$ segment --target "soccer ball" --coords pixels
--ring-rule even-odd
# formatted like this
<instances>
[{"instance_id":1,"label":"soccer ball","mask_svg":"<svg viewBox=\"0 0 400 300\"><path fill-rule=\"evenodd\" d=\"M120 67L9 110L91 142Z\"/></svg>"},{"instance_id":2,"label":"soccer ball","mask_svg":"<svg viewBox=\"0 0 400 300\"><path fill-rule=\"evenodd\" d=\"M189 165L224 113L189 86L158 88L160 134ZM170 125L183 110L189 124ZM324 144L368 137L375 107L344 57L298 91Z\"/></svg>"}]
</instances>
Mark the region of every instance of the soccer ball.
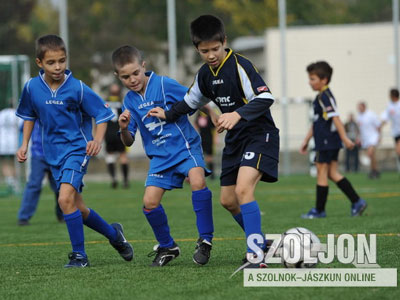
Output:
<instances>
[{"instance_id":1,"label":"soccer ball","mask_svg":"<svg viewBox=\"0 0 400 300\"><path fill-rule=\"evenodd\" d=\"M283 240L286 235L292 234L292 236L297 238L301 249L292 249L295 251L301 251L300 260L296 263L291 263L287 262L283 256L283 248L284 246L282 240L281 246L281 254L283 265L287 268L311 268L315 267L318 263L306 263L303 261L304 257L304 254L302 250L304 245L304 234L310 234L311 252L311 257L316 257L316 251L312 249L318 249L320 244L320 240L313 232L308 229L301 227L296 227L288 230L284 233L282 239ZM288 248L284 250L289 250Z\"/></svg>"}]
</instances>

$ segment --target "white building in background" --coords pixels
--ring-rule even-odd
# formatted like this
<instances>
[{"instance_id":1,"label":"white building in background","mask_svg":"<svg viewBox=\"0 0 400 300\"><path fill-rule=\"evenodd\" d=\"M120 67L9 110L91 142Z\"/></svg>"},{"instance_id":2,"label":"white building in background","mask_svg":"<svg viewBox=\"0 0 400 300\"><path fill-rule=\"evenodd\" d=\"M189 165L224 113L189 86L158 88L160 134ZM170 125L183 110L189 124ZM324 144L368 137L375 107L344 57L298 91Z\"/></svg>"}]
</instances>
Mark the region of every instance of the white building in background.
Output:
<instances>
[{"instance_id":1,"label":"white building in background","mask_svg":"<svg viewBox=\"0 0 400 300\"><path fill-rule=\"evenodd\" d=\"M355 24L288 27L286 32L287 74L287 96L292 100L288 108L289 120L289 146L293 151L298 148L309 126L308 119L308 104L302 103L302 99L314 99L316 94L309 86L306 68L309 63L319 60L325 60L330 63L334 70L330 86L338 103L338 107L342 121L346 121L349 113L356 113L356 103L362 99L368 103L368 107L379 115L384 109L389 100L389 89L395 86L393 27L391 23L376 23L372 24ZM264 75L266 81L275 97L279 99L281 94L280 33L278 28L266 30L264 37L247 37L234 40L231 44L234 50L248 57ZM393 147L393 143L388 126L385 126L383 134L382 147ZM282 127L282 114L280 105L273 105L273 115L278 127ZM261 41L265 43L261 46Z\"/></svg>"}]
</instances>

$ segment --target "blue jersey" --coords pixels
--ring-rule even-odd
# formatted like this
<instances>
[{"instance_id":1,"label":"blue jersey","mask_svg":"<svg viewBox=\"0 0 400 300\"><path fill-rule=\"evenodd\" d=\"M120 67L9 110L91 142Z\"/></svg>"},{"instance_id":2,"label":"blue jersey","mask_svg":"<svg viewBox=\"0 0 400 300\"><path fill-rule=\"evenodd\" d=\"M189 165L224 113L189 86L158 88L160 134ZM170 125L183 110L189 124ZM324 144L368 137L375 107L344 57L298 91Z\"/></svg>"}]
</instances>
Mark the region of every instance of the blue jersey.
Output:
<instances>
[{"instance_id":1,"label":"blue jersey","mask_svg":"<svg viewBox=\"0 0 400 300\"><path fill-rule=\"evenodd\" d=\"M336 128L333 122L332 117L339 115L337 111L335 98L327 86L321 93L319 93L313 103L314 114L313 121L313 133L315 144L315 150L319 151L324 150L329 150L340 149L342 146L341 140Z\"/></svg>"},{"instance_id":2,"label":"blue jersey","mask_svg":"<svg viewBox=\"0 0 400 300\"><path fill-rule=\"evenodd\" d=\"M196 155L202 155L201 142L200 136L190 123L186 114L182 116L175 122L169 123L155 117L146 117L147 112L154 107L160 107L167 111L174 103L182 100L188 89L181 85L174 80L167 77L159 76L153 72L146 72L146 76L149 77L144 96L134 91L129 91L124 99L123 110L128 109L131 114L131 120L128 129L134 138L138 127L142 138L143 146L147 155L150 159L150 168L149 173L158 173L176 165L189 157Z\"/></svg>"},{"instance_id":3,"label":"blue jersey","mask_svg":"<svg viewBox=\"0 0 400 300\"><path fill-rule=\"evenodd\" d=\"M16 114L21 118L28 121L33 121L39 119L42 130L43 151L47 162L52 166L61 166L67 157L74 155L85 155L87 142L92 140L92 118L95 118L96 124L106 122L113 118L114 114L106 105L104 101L87 86L81 81L74 78L69 70L66 70L64 82L55 90L51 89L44 79L44 71L40 70L39 76L30 79L25 85L21 96Z\"/></svg>"}]
</instances>

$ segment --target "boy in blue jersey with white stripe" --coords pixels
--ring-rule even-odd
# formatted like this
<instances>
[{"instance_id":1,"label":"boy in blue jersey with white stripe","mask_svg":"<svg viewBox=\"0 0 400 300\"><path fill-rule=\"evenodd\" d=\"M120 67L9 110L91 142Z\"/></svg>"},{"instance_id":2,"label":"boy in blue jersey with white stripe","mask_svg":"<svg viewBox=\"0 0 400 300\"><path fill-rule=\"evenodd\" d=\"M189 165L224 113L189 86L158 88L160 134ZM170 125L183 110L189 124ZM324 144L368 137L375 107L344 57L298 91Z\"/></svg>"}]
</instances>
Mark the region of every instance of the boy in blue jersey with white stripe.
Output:
<instances>
[{"instance_id":1,"label":"boy in blue jersey with white stripe","mask_svg":"<svg viewBox=\"0 0 400 300\"><path fill-rule=\"evenodd\" d=\"M301 146L300 151L303 155L307 152L308 144L311 138L314 137L316 154L315 161L317 169L316 202L316 206L307 213L300 217L307 219L322 218L326 217L325 207L327 200L329 187L328 183L328 179L332 180L351 202L351 216L360 216L367 207L367 203L356 192L348 179L341 174L338 169L338 155L343 142L347 149L352 149L355 145L347 136L336 107L336 101L328 86L332 75L333 69L326 61L320 61L310 64L307 68L309 79L309 83L312 89L318 93L313 103L314 115L313 120L313 124L307 134Z\"/></svg>"},{"instance_id":2,"label":"boy in blue jersey with white stripe","mask_svg":"<svg viewBox=\"0 0 400 300\"><path fill-rule=\"evenodd\" d=\"M126 240L123 234L122 225L118 223L108 224L92 209L87 208L81 196L83 185L83 177L87 170L90 157L99 153L108 121L114 116L103 100L86 85L73 77L71 71L66 69L67 58L65 44L60 37L53 35L46 35L38 39L36 43L36 63L41 69L38 76L30 79L24 87L16 114L24 120L23 137L22 145L17 152L18 161L22 163L28 159L26 155L30 138L35 121L39 120L42 127L43 150L46 161L51 166L51 170L59 191L59 202L69 234L72 246L72 251L69 255L69 261L64 267L86 267L90 265L85 251L83 224L105 236L113 246L125 260L130 261L133 257L133 248ZM92 117L96 122L96 135L92 137Z\"/></svg>"},{"instance_id":3,"label":"boy in blue jersey with white stripe","mask_svg":"<svg viewBox=\"0 0 400 300\"><path fill-rule=\"evenodd\" d=\"M112 60L115 72L123 84L130 90L124 98L123 111L119 118L121 140L127 146L131 146L134 142L137 129L140 131L145 151L150 160L150 166L145 184L144 203L143 212L152 228L159 245L154 248L155 257L151 266L164 266L180 254L180 249L171 236L166 214L161 203L162 197L166 191L181 187L185 177L188 177L192 191L192 204L197 218L196 223L199 235L192 261L200 265L205 265L209 261L214 229L212 215L212 192L206 187L205 176L206 170L202 152L200 137L189 121L186 115L181 117L173 123L168 123L156 117L147 117L148 111L158 105L168 110L174 103L182 99L188 89L171 79L145 70L145 62L137 48L130 46L123 46L113 51Z\"/></svg>"},{"instance_id":4,"label":"boy in blue jersey with white stripe","mask_svg":"<svg viewBox=\"0 0 400 300\"><path fill-rule=\"evenodd\" d=\"M259 207L255 197L255 189L259 181L274 182L278 181L279 139L279 132L274 123L270 109L275 100L268 87L252 63L246 58L226 47L227 41L223 22L217 17L210 15L203 15L194 20L190 25L192 42L204 63L198 72L192 85L182 100L169 110L158 107L150 111L150 115L172 122L178 117L201 107L210 101L214 102L222 113L218 119L217 133L227 130L222 159L222 167L220 180L221 186L221 203L232 215L235 220L245 232L246 239L256 233L260 238L257 242L259 248L257 255L248 245L246 256L240 269L266 267L264 262L250 263L263 260L266 247L266 243L261 230L261 216Z\"/></svg>"}]
</instances>

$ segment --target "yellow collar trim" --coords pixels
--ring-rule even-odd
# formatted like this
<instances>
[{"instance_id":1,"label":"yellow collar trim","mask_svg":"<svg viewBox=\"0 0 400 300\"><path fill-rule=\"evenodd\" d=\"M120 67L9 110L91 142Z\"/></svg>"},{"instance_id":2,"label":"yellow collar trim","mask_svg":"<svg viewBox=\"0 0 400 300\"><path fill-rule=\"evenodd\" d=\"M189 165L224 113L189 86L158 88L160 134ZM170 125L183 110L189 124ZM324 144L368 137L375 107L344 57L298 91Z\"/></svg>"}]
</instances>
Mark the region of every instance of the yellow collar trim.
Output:
<instances>
[{"instance_id":1,"label":"yellow collar trim","mask_svg":"<svg viewBox=\"0 0 400 300\"><path fill-rule=\"evenodd\" d=\"M232 52L232 48L231 50L230 48L228 53L220 65L217 69L215 73L214 70L209 66L210 71L211 71L214 76L217 76L220 70L228 58L229 58L233 51Z\"/></svg>"}]
</instances>

